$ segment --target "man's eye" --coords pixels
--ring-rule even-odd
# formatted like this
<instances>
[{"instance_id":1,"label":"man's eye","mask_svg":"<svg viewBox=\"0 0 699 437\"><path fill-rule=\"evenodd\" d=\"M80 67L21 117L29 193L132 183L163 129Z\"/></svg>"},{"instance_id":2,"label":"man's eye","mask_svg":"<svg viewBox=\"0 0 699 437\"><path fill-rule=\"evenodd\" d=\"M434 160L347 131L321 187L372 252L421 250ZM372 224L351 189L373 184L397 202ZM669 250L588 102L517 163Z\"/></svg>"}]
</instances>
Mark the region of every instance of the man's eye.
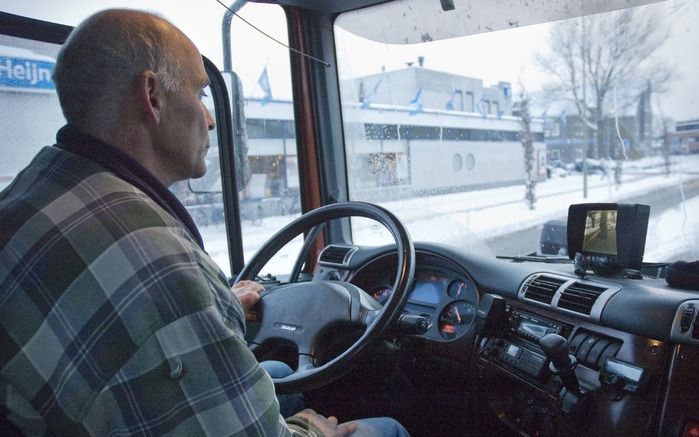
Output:
<instances>
[{"instance_id":1,"label":"man's eye","mask_svg":"<svg viewBox=\"0 0 699 437\"><path fill-rule=\"evenodd\" d=\"M208 93L207 95L206 91L202 90L203 91L200 91L199 95L200 99L207 97L208 97Z\"/></svg>"}]
</instances>

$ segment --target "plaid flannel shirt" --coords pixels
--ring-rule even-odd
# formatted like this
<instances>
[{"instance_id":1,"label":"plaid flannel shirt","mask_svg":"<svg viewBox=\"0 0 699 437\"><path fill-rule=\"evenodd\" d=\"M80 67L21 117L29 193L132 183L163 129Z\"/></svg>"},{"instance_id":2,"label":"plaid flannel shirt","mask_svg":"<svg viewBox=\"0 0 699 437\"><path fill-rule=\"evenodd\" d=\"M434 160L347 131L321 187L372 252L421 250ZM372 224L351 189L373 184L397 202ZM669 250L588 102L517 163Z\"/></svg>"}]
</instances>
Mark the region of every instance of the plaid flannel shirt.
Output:
<instances>
[{"instance_id":1,"label":"plaid flannel shirt","mask_svg":"<svg viewBox=\"0 0 699 437\"><path fill-rule=\"evenodd\" d=\"M225 276L180 223L141 191L87 158L53 147L46 147L0 196L0 404L9 411L9 419L30 435L230 435L286 436L293 433L280 415L272 381L245 345L243 307L230 290ZM304 431L293 426L294 431L313 436L317 430Z\"/></svg>"}]
</instances>

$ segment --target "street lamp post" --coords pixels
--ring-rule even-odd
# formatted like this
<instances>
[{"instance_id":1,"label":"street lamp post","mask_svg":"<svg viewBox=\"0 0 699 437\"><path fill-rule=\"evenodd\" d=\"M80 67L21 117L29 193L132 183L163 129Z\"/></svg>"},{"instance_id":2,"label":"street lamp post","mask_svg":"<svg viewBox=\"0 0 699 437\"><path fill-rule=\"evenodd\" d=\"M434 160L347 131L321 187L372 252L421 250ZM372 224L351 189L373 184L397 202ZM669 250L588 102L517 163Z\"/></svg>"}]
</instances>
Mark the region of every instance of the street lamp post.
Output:
<instances>
[{"instance_id":1,"label":"street lamp post","mask_svg":"<svg viewBox=\"0 0 699 437\"><path fill-rule=\"evenodd\" d=\"M583 157L582 165L583 169L583 196L586 200L588 196L588 172L587 159L589 144L589 129L587 121L586 89L586 52L585 48L586 40L586 34L585 17L582 17L582 43L581 47L582 63L582 95L583 93L582 117L584 132Z\"/></svg>"}]
</instances>

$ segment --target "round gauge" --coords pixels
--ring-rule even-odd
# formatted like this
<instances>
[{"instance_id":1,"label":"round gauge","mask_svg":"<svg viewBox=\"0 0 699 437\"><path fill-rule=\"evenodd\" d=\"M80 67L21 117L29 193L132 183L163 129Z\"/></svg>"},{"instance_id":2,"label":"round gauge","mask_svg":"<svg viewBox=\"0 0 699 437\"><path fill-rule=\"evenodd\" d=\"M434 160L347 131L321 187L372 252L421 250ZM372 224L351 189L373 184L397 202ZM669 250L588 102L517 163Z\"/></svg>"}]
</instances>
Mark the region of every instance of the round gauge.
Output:
<instances>
[{"instance_id":1,"label":"round gauge","mask_svg":"<svg viewBox=\"0 0 699 437\"><path fill-rule=\"evenodd\" d=\"M472 303L465 301L458 301L450 304L442 311L439 317L439 330L442 336L446 339L451 340L463 335L471 324L476 314L476 307Z\"/></svg>"},{"instance_id":2,"label":"round gauge","mask_svg":"<svg viewBox=\"0 0 699 437\"><path fill-rule=\"evenodd\" d=\"M448 287L448 294L450 298L457 299L464 299L466 292L468 288L468 284L460 279L458 279L451 282Z\"/></svg>"},{"instance_id":3,"label":"round gauge","mask_svg":"<svg viewBox=\"0 0 699 437\"><path fill-rule=\"evenodd\" d=\"M371 292L371 296L378 302L383 305L387 301L390 296L392 292L392 288L388 286L382 286L375 289Z\"/></svg>"}]
</instances>

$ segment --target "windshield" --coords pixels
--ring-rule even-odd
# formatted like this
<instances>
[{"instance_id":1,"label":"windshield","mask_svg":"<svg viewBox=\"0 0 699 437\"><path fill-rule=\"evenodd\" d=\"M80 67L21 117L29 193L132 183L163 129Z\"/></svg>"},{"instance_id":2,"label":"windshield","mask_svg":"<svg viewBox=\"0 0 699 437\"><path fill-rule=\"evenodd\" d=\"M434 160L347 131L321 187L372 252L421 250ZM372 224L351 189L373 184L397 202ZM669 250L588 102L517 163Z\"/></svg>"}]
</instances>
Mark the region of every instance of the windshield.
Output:
<instances>
[{"instance_id":1,"label":"windshield","mask_svg":"<svg viewBox=\"0 0 699 437\"><path fill-rule=\"evenodd\" d=\"M341 90L350 199L376 202L395 212L409 228L413 239L452 244L492 255L567 255L566 224L569 205L580 203L641 203L651 206L644 261L672 261L698 257L699 229L699 86L696 82L699 62L692 54L699 38L695 24L699 9L697 2L672 1L524 26L515 20L488 26L483 17L471 17L457 1L454 11L444 11L436 1L432 12L423 2L415 9L410 2L396 2L368 10L346 13L336 20L335 30ZM352 226L355 244L387 243L391 239L373 224L355 219ZM380 31L366 30L368 13L396 18ZM463 21L464 37L445 30L453 19L452 14ZM393 28L407 44L396 44ZM420 11L419 21L409 14ZM528 16L527 23L540 22Z\"/></svg>"}]
</instances>

